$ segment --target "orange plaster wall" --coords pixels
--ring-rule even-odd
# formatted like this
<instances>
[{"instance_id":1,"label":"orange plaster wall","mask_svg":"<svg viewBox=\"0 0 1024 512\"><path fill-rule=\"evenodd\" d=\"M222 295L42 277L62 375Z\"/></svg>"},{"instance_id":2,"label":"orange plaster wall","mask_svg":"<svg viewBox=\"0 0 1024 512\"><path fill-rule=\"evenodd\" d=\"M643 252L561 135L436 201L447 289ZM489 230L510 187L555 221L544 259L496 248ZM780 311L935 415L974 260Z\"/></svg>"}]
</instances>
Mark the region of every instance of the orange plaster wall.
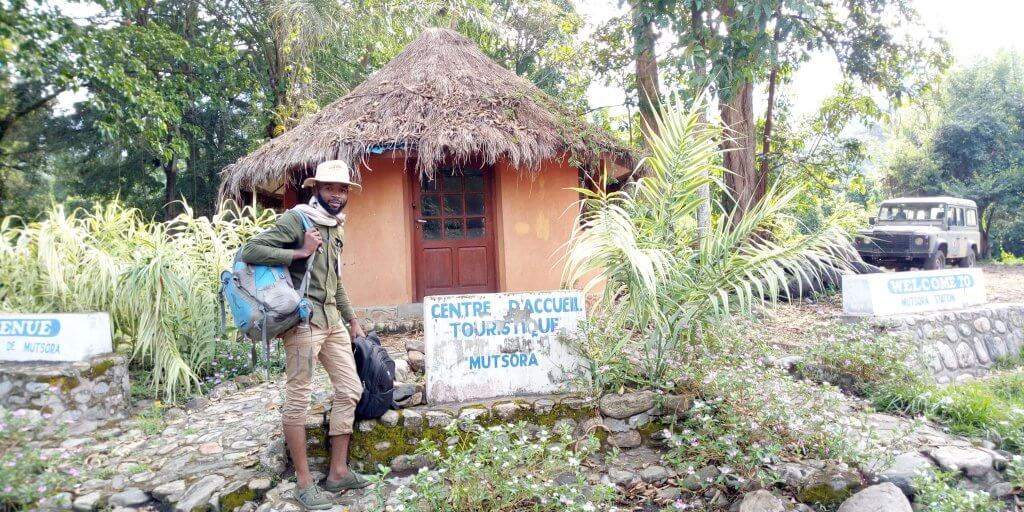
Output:
<instances>
[{"instance_id":1,"label":"orange plaster wall","mask_svg":"<svg viewBox=\"0 0 1024 512\"><path fill-rule=\"evenodd\" d=\"M539 174L521 172L500 161L495 167L498 184L496 196L498 219L498 271L500 292L511 292L553 290L561 288L563 244L570 238L577 212L575 205L578 200L578 193L569 189L578 186L578 171L563 161L546 161Z\"/></svg>"},{"instance_id":2,"label":"orange plaster wall","mask_svg":"<svg viewBox=\"0 0 1024 512\"><path fill-rule=\"evenodd\" d=\"M346 215L342 278L351 302L356 307L403 304L412 303L414 299L411 254L411 220L408 208L411 194L405 168L405 162L401 153L394 152L372 156L361 169L362 191L350 194Z\"/></svg>"}]
</instances>

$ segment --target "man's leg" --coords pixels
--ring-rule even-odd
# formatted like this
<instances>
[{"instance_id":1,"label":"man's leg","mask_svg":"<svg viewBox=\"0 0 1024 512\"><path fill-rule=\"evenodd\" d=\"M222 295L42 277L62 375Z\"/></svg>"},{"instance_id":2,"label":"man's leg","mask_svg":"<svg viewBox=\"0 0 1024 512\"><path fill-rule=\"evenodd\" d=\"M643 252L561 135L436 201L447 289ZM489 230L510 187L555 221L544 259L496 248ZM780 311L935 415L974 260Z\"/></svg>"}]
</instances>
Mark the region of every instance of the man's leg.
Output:
<instances>
[{"instance_id":1,"label":"man's leg","mask_svg":"<svg viewBox=\"0 0 1024 512\"><path fill-rule=\"evenodd\" d=\"M328 480L335 481L343 480L349 473L347 462L349 441L353 429L355 408L362 394L362 386L357 373L349 335L344 326L338 325L331 330L321 347L319 358L330 378L334 393L330 421L331 459Z\"/></svg>"},{"instance_id":2,"label":"man's leg","mask_svg":"<svg viewBox=\"0 0 1024 512\"><path fill-rule=\"evenodd\" d=\"M329 474L327 478L335 481L340 480L348 475L348 468L347 464L348 456L348 450L351 434L344 434L330 437L331 446L330 467Z\"/></svg>"},{"instance_id":3,"label":"man's leg","mask_svg":"<svg viewBox=\"0 0 1024 512\"><path fill-rule=\"evenodd\" d=\"M309 467L307 454L306 433L305 426L284 425L283 428L287 448L295 470L297 486L301 489L306 488L313 484Z\"/></svg>"},{"instance_id":4,"label":"man's leg","mask_svg":"<svg viewBox=\"0 0 1024 512\"><path fill-rule=\"evenodd\" d=\"M322 343L328 332L315 327L300 325L283 336L286 355L286 387L285 402L282 412L282 423L287 447L295 469L297 485L301 490L313 484L308 463L305 424L312 384L315 362Z\"/></svg>"}]
</instances>

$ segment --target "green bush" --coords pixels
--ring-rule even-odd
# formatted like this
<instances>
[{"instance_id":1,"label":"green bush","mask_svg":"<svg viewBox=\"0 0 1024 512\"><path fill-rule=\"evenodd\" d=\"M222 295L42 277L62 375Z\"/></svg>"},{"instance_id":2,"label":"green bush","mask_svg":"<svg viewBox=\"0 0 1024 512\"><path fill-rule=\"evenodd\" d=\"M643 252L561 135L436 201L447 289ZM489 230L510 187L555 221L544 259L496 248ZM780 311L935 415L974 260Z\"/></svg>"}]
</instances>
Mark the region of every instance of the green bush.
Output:
<instances>
[{"instance_id":1,"label":"green bush","mask_svg":"<svg viewBox=\"0 0 1024 512\"><path fill-rule=\"evenodd\" d=\"M919 504L921 512L1000 512L1006 507L1002 502L994 499L988 494L984 492L967 490L955 486L956 475L948 472L935 471L923 473L915 478L915 504Z\"/></svg>"},{"instance_id":2,"label":"green bush","mask_svg":"<svg viewBox=\"0 0 1024 512\"><path fill-rule=\"evenodd\" d=\"M788 228L799 224L789 206L801 190L771 186L762 200L744 212L710 200L710 221L705 230L698 227L696 220L705 203L701 191L708 191L713 198L728 193L717 177L726 171L720 167L722 130L704 121L706 102L701 100L688 109L674 104L658 116L658 131L647 140L652 152L640 177L617 191L580 189L582 216L567 247L566 282L583 284L588 289L603 287L603 295L595 310L638 339L640 372L655 382L666 380L667 353L688 346L705 347L713 330L736 314L747 314L764 299L772 301L786 292L790 279L825 266L844 268L848 265L841 255L852 250L848 237L835 216L825 220L817 230L798 231Z\"/></svg>"},{"instance_id":3,"label":"green bush","mask_svg":"<svg viewBox=\"0 0 1024 512\"><path fill-rule=\"evenodd\" d=\"M80 458L76 450L55 450L43 451L33 442L38 433L47 425L49 418L34 411L22 409L11 412L0 408L0 511L23 510L60 491L70 489L80 477Z\"/></svg>"},{"instance_id":4,"label":"green bush","mask_svg":"<svg viewBox=\"0 0 1024 512\"><path fill-rule=\"evenodd\" d=\"M58 205L39 221L24 223L12 216L0 222L0 311L49 312L110 311L117 339L129 344L134 367L149 371L152 386L171 401L181 392L191 392L210 369L219 325L217 294L221 270L228 269L237 249L246 239L273 223L274 212L227 208L213 218L195 217L186 204L184 213L168 223L147 221L138 210L123 207L116 201L89 211L79 210L68 213Z\"/></svg>"},{"instance_id":5,"label":"green bush","mask_svg":"<svg viewBox=\"0 0 1024 512\"><path fill-rule=\"evenodd\" d=\"M435 442L424 440L416 452L432 461L432 469L423 469L414 475L408 487L400 487L395 494L399 500L396 511L465 512L482 511L583 511L604 510L614 497L614 488L600 484L592 488L587 485L582 467L583 460L598 448L599 442L591 436L577 440L568 425L556 433L543 429L534 433L523 423L485 428L470 424L455 422L448 429L448 435L457 437L457 444L444 450ZM376 493L380 496L383 482L378 480Z\"/></svg>"},{"instance_id":6,"label":"green bush","mask_svg":"<svg viewBox=\"0 0 1024 512\"><path fill-rule=\"evenodd\" d=\"M855 464L865 456L871 447L852 445L846 432L858 426L857 415L843 404L841 392L836 388L793 379L781 370L765 367L754 359L735 356L726 361L713 362L714 368L698 378L701 388L700 396L687 416L675 429L679 433L665 432L670 435L668 460L691 473L704 466L713 465L725 468L716 483L728 483L739 486L752 479L767 485L777 478L768 466L780 461L813 458L842 461Z\"/></svg>"},{"instance_id":7,"label":"green bush","mask_svg":"<svg viewBox=\"0 0 1024 512\"><path fill-rule=\"evenodd\" d=\"M925 377L920 369L924 367L920 359L920 351L908 337L879 332L867 325L860 323L851 325L833 324L816 330L811 337L818 342L806 350L804 359L798 366L798 370L805 376L838 384L848 391L868 396L878 386L901 385L913 386L924 382Z\"/></svg>"},{"instance_id":8,"label":"green bush","mask_svg":"<svg viewBox=\"0 0 1024 512\"><path fill-rule=\"evenodd\" d=\"M871 394L871 399L880 409L899 412L909 415L922 415L947 426L957 434L990 439L1004 449L1016 453L1024 452L1024 371L999 373L971 381L939 387L929 383L920 383L912 385L897 383L881 386Z\"/></svg>"}]
</instances>

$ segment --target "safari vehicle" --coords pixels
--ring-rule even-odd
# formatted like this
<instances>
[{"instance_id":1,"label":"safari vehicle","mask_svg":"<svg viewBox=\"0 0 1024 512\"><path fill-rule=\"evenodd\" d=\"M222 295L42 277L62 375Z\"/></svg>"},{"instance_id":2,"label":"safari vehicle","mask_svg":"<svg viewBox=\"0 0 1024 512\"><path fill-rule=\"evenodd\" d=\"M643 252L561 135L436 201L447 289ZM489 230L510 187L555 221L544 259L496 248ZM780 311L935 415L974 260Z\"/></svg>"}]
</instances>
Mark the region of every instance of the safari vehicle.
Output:
<instances>
[{"instance_id":1,"label":"safari vehicle","mask_svg":"<svg viewBox=\"0 0 1024 512\"><path fill-rule=\"evenodd\" d=\"M870 217L871 228L859 231L855 241L857 251L866 263L885 267L895 270L918 268L929 270L940 269L954 263L961 267L972 267L976 263L980 242L976 202L958 198L941 196L939 197L899 198L887 200L882 203L877 217Z\"/></svg>"}]
</instances>

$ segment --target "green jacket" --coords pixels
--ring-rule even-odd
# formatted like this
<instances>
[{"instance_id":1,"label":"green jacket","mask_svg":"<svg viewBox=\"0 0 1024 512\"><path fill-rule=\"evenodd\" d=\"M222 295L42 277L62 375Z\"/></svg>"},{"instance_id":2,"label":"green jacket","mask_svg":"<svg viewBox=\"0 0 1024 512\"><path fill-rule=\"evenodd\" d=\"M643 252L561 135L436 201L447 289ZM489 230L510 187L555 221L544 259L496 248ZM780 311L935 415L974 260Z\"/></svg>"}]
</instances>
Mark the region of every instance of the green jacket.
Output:
<instances>
[{"instance_id":1,"label":"green jacket","mask_svg":"<svg viewBox=\"0 0 1024 512\"><path fill-rule=\"evenodd\" d=\"M339 323L339 314L347 323L355 318L355 313L350 303L338 272L343 246L344 231L341 226L331 227L316 225L324 242L316 254L311 272L307 295L313 307L311 323L320 328L333 327ZM307 259L292 260L293 250L301 248L304 236L302 222L298 214L290 211L279 216L274 227L251 238L242 248L241 259L248 264L272 266L288 266L294 285L298 286L306 272Z\"/></svg>"}]
</instances>

